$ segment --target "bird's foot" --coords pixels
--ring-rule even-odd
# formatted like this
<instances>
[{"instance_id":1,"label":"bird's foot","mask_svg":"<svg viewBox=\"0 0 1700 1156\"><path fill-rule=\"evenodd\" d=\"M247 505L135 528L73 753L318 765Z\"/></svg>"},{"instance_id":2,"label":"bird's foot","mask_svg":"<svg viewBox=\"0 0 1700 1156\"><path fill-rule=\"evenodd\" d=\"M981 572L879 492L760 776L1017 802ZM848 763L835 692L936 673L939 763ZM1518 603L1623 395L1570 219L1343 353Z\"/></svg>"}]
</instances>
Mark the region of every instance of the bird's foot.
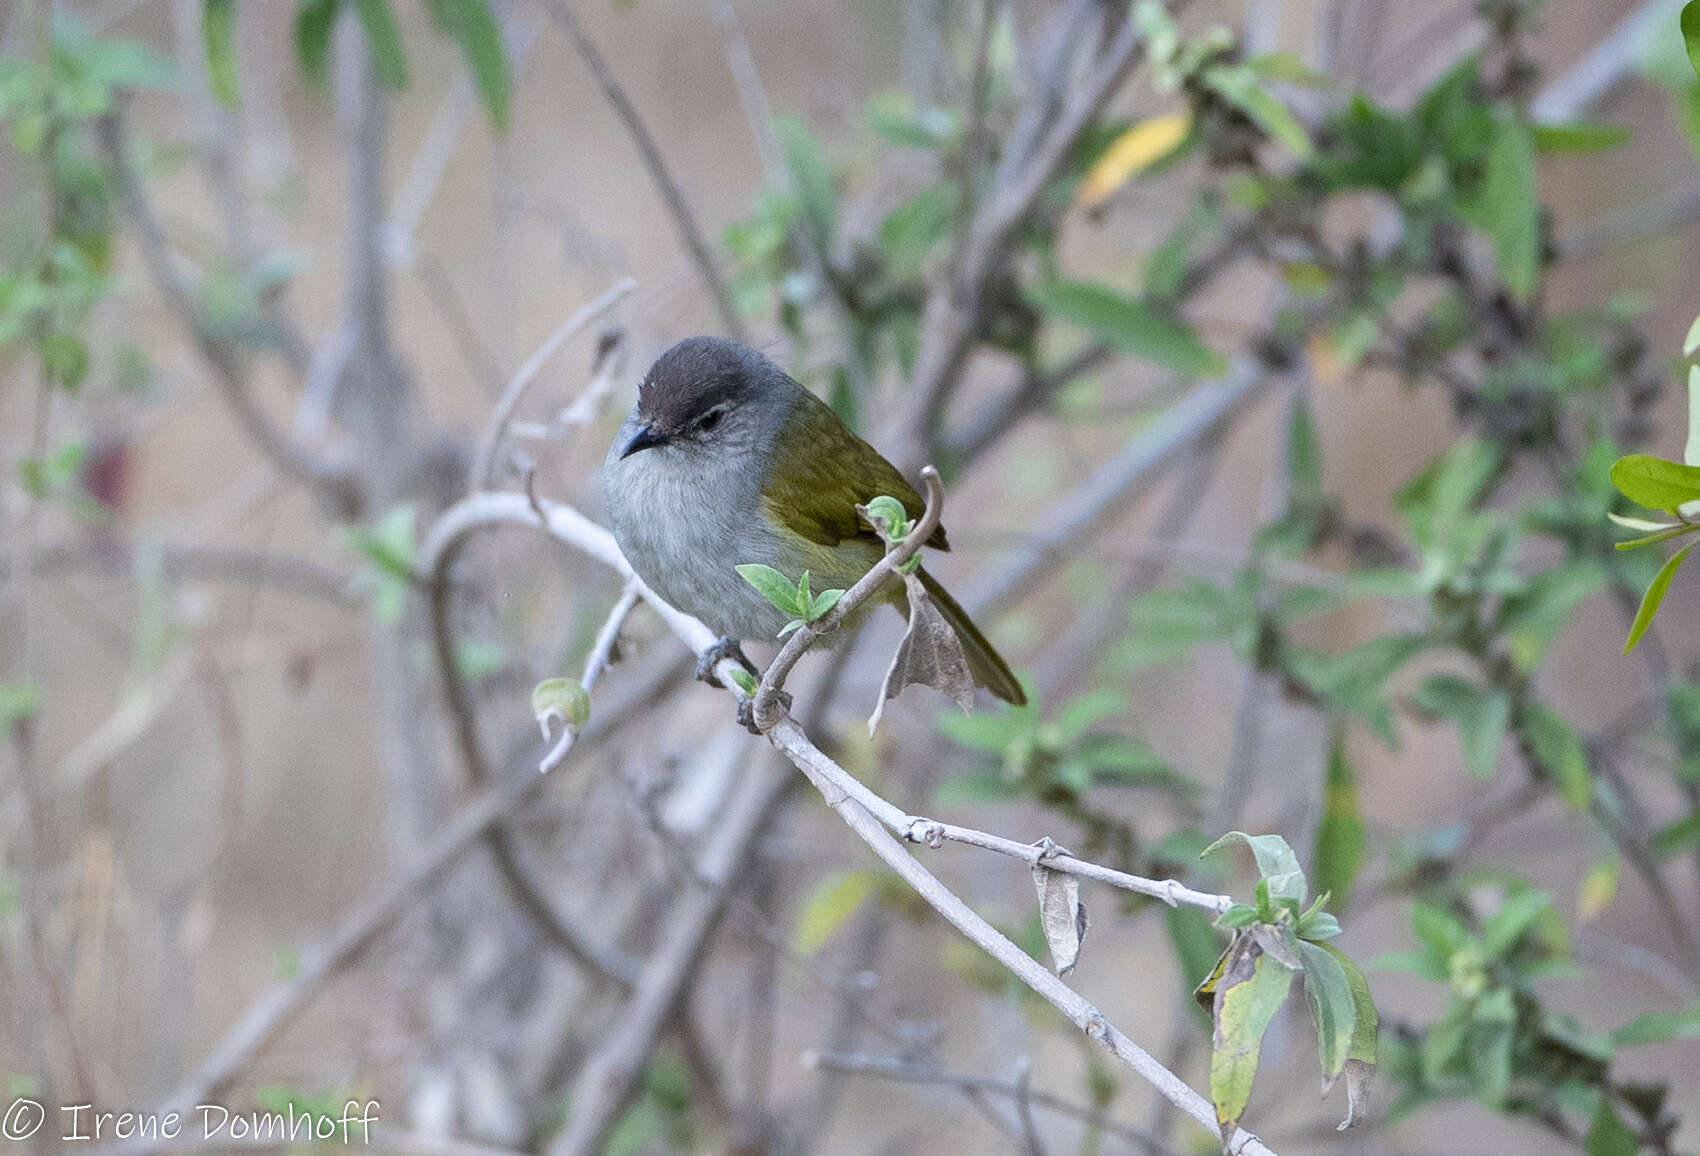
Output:
<instances>
[{"instance_id":1,"label":"bird's foot","mask_svg":"<svg viewBox=\"0 0 1700 1156\"><path fill-rule=\"evenodd\" d=\"M737 711L737 722L752 734L759 736L763 733L760 727L756 723L754 716L754 699L748 698L740 698ZM793 702L792 696L788 692L779 691L777 695L778 700L785 711L789 711Z\"/></svg>"},{"instance_id":2,"label":"bird's foot","mask_svg":"<svg viewBox=\"0 0 1700 1156\"><path fill-rule=\"evenodd\" d=\"M724 635L699 655L695 673L697 679L717 688L723 688L723 684L715 673L715 669L723 659L733 658L753 677L760 678L760 673L748 657L742 652L739 640Z\"/></svg>"}]
</instances>

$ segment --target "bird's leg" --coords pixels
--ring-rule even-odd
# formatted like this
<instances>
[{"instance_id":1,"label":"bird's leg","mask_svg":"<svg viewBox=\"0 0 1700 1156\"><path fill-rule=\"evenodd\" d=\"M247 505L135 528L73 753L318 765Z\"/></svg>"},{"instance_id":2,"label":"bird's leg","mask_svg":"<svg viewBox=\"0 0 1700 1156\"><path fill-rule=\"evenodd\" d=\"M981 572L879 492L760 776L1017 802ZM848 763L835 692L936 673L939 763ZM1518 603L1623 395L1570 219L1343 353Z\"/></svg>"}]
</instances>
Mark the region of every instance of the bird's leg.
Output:
<instances>
[{"instance_id":1,"label":"bird's leg","mask_svg":"<svg viewBox=\"0 0 1700 1156\"><path fill-rule=\"evenodd\" d=\"M747 656L742 652L739 640L725 635L699 654L695 675L697 679L720 689L723 685L714 670L723 659L734 658L752 677L759 679L762 675Z\"/></svg>"}]
</instances>

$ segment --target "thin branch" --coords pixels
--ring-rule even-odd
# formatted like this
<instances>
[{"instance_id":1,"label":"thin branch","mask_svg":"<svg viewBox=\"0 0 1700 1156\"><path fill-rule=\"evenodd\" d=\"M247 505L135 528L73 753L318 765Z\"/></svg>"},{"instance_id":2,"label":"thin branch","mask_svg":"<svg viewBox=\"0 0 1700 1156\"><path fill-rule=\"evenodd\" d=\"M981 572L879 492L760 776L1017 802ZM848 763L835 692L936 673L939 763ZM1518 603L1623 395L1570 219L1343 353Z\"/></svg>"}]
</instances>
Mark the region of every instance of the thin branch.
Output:
<instances>
[{"instance_id":1,"label":"thin branch","mask_svg":"<svg viewBox=\"0 0 1700 1156\"><path fill-rule=\"evenodd\" d=\"M1675 30L1675 6L1667 0L1644 0L1635 10L1621 20L1604 38L1567 72L1549 84L1532 102L1529 113L1536 122L1559 123L1576 119L1601 102L1625 79L1633 73L1658 23L1669 20L1673 35Z\"/></svg>"},{"instance_id":2,"label":"thin branch","mask_svg":"<svg viewBox=\"0 0 1700 1156\"><path fill-rule=\"evenodd\" d=\"M254 1058L339 974L454 866L490 827L529 802L547 778L527 774L488 788L460 809L419 852L416 858L341 919L333 933L316 949L302 952L301 969L294 978L274 985L241 1016L211 1053L160 1103L160 1114L216 1099ZM657 682L631 688L586 727L585 743L613 735L630 716L650 706ZM137 1145L125 1151L156 1151L156 1145Z\"/></svg>"},{"instance_id":3,"label":"thin branch","mask_svg":"<svg viewBox=\"0 0 1700 1156\"><path fill-rule=\"evenodd\" d=\"M338 513L348 515L359 508L359 488L351 467L315 452L295 442L271 421L252 397L243 358L234 345L213 331L195 294L176 267L158 219L127 150L123 126L124 106L121 97L111 112L97 122L98 134L115 178L119 200L131 222L145 268L159 293L194 341L213 371L213 378L242 429L260 452L287 476L320 491Z\"/></svg>"},{"instance_id":4,"label":"thin branch","mask_svg":"<svg viewBox=\"0 0 1700 1156\"><path fill-rule=\"evenodd\" d=\"M1268 371L1260 363L1241 357L1222 381L1201 385L1129 441L1121 451L1103 464L1036 522L1044 528L994 566L980 573L964 592L962 602L979 612L1002 604L1017 595L1045 569L1056 554L1125 503L1130 492L1160 474L1170 462L1220 426L1256 394Z\"/></svg>"},{"instance_id":5,"label":"thin branch","mask_svg":"<svg viewBox=\"0 0 1700 1156\"><path fill-rule=\"evenodd\" d=\"M695 872L714 885L693 887L671 911L660 942L647 960L615 1028L580 1069L570 1092L571 1113L566 1128L548 1149L552 1156L586 1156L601 1151L608 1134L628 1100L654 1041L672 1017L686 984L695 971L725 909L730 886L745 863L755 839L764 831L773 808L795 781L781 759L757 759L750 765L725 813L714 826Z\"/></svg>"},{"instance_id":6,"label":"thin branch","mask_svg":"<svg viewBox=\"0 0 1700 1156\"><path fill-rule=\"evenodd\" d=\"M898 1058L860 1054L831 1054L809 1053L802 1058L808 1068L886 1079L903 1084L938 1085L1014 1099L1021 1093L1017 1083L986 1076L980 1076ZM1140 1147L1153 1156L1172 1156L1172 1151L1154 1137L1135 1127L1108 1119L1095 1109L1041 1090L1031 1089L1026 1094L1032 1104L1091 1125Z\"/></svg>"},{"instance_id":7,"label":"thin branch","mask_svg":"<svg viewBox=\"0 0 1700 1156\"><path fill-rule=\"evenodd\" d=\"M929 294L923 317L923 342L917 358L913 389L916 400L908 427L916 443L906 456L911 466L930 454L949 401L965 365L980 322L986 282L1002 266L1017 235L1044 190L1083 133L1138 60L1141 44L1134 20L1121 20L1110 40L1093 56L1085 79L1053 117L1028 106L994 178L992 190L977 210L960 252L952 255L953 276ZM1051 70L1052 80L1038 96L1044 100L1073 59L1067 37L1061 43ZM1068 20L1078 4L1058 13L1057 20Z\"/></svg>"},{"instance_id":8,"label":"thin branch","mask_svg":"<svg viewBox=\"0 0 1700 1156\"><path fill-rule=\"evenodd\" d=\"M497 453L514 414L529 387L550 358L585 326L605 313L636 288L636 282L628 278L620 281L574 313L545 340L516 371L494 408L478 443L470 473L471 489L486 490L491 485Z\"/></svg>"},{"instance_id":9,"label":"thin branch","mask_svg":"<svg viewBox=\"0 0 1700 1156\"><path fill-rule=\"evenodd\" d=\"M166 544L159 547L165 580L172 582L211 582L270 588L291 595L321 601L347 609L358 609L363 601L352 589L350 577L303 558L234 546L186 546ZM29 568L37 576L83 572L101 579L127 579L134 576L134 553L122 543L102 537L84 542L64 543L40 549ZM14 560L0 554L0 582L10 577Z\"/></svg>"},{"instance_id":10,"label":"thin branch","mask_svg":"<svg viewBox=\"0 0 1700 1156\"><path fill-rule=\"evenodd\" d=\"M546 0L544 10L549 19L568 36L632 139L706 285L714 298L723 328L729 336L741 341L746 338L743 323L712 249L665 160L663 153L631 100L595 44L587 34L568 0Z\"/></svg>"},{"instance_id":11,"label":"thin branch","mask_svg":"<svg viewBox=\"0 0 1700 1156\"><path fill-rule=\"evenodd\" d=\"M476 726L476 709L460 672L449 618L450 568L471 534L489 524L468 522L456 536L432 536L421 550L419 568L425 579L434 655L463 763L472 782L481 787L492 781ZM517 840L505 822L491 826L486 835L494 859L516 900L543 935L588 972L621 990L629 990L640 970L637 961L612 948L600 946L566 913L558 909L547 887L535 880L524 862ZM587 662L584 679L587 695L605 664L612 642L631 607L633 598L621 597L603 630L609 641L599 640ZM579 731L568 726L544 760L543 770L559 765L577 740Z\"/></svg>"}]
</instances>

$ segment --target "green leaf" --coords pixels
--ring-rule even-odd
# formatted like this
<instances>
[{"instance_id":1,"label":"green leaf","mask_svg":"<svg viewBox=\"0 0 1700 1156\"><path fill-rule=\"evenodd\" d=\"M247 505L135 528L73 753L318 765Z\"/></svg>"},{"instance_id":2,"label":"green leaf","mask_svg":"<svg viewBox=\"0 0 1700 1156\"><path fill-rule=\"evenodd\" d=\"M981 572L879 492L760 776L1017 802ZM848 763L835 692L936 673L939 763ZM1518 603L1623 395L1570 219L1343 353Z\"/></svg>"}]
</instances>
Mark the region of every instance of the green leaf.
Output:
<instances>
[{"instance_id":1,"label":"green leaf","mask_svg":"<svg viewBox=\"0 0 1700 1156\"><path fill-rule=\"evenodd\" d=\"M1700 811L1697 811L1660 829L1649 838L1650 849L1659 859L1668 859L1700 847Z\"/></svg>"},{"instance_id":2,"label":"green leaf","mask_svg":"<svg viewBox=\"0 0 1700 1156\"><path fill-rule=\"evenodd\" d=\"M1227 930L1234 930L1249 926L1259 920L1259 914L1257 908L1247 904L1235 903L1221 913L1215 921L1216 927Z\"/></svg>"},{"instance_id":3,"label":"green leaf","mask_svg":"<svg viewBox=\"0 0 1700 1156\"><path fill-rule=\"evenodd\" d=\"M14 725L37 714L41 707L42 697L40 687L32 682L0 683L0 732L9 732Z\"/></svg>"},{"instance_id":4,"label":"green leaf","mask_svg":"<svg viewBox=\"0 0 1700 1156\"><path fill-rule=\"evenodd\" d=\"M920 277L924 273L931 253L949 234L954 212L956 195L953 185L939 184L923 189L888 214L879 227L877 237L881 251L885 254L888 273L895 279L906 280Z\"/></svg>"},{"instance_id":5,"label":"green leaf","mask_svg":"<svg viewBox=\"0 0 1700 1156\"><path fill-rule=\"evenodd\" d=\"M1499 908L1483 925L1480 939L1483 951L1491 958L1499 958L1507 952L1551 906L1549 898L1544 892L1529 890L1511 894L1504 899Z\"/></svg>"},{"instance_id":6,"label":"green leaf","mask_svg":"<svg viewBox=\"0 0 1700 1156\"><path fill-rule=\"evenodd\" d=\"M1275 899L1290 899L1302 907L1307 899L1307 885L1304 873L1293 851L1284 838L1278 835L1251 835L1235 830L1223 835L1201 853L1201 859L1233 843L1242 843L1253 852L1262 882L1267 883L1269 895Z\"/></svg>"},{"instance_id":7,"label":"green leaf","mask_svg":"<svg viewBox=\"0 0 1700 1156\"><path fill-rule=\"evenodd\" d=\"M371 562L382 573L404 583L412 583L415 551L414 534L416 509L410 504L403 504L390 509L369 527L355 527L347 530L347 539L351 548Z\"/></svg>"},{"instance_id":8,"label":"green leaf","mask_svg":"<svg viewBox=\"0 0 1700 1156\"><path fill-rule=\"evenodd\" d=\"M868 522L888 543L895 544L905 540L911 526L905 507L894 497L887 495L878 495L863 507L864 515Z\"/></svg>"},{"instance_id":9,"label":"green leaf","mask_svg":"<svg viewBox=\"0 0 1700 1156\"><path fill-rule=\"evenodd\" d=\"M1611 1032L1611 1039L1619 1048L1669 1042L1681 1039L1700 1038L1700 1004L1696 1004L1676 1013L1663 1011L1644 1013Z\"/></svg>"},{"instance_id":10,"label":"green leaf","mask_svg":"<svg viewBox=\"0 0 1700 1156\"><path fill-rule=\"evenodd\" d=\"M297 11L294 26L294 39L298 61L304 75L310 84L321 89L328 84L330 43L338 7L338 0L307 0Z\"/></svg>"},{"instance_id":11,"label":"green leaf","mask_svg":"<svg viewBox=\"0 0 1700 1156\"><path fill-rule=\"evenodd\" d=\"M541 681L534 687L531 698L532 711L547 741L554 738L550 723L556 723L576 734L588 721L590 714L590 702L588 693L580 681L569 677L557 677Z\"/></svg>"},{"instance_id":12,"label":"green leaf","mask_svg":"<svg viewBox=\"0 0 1700 1156\"><path fill-rule=\"evenodd\" d=\"M1017 784L996 771L970 772L948 779L938 785L934 792L934 804L942 809L955 807L1007 802L1020 797L1022 793Z\"/></svg>"},{"instance_id":13,"label":"green leaf","mask_svg":"<svg viewBox=\"0 0 1700 1156\"><path fill-rule=\"evenodd\" d=\"M1349 1053L1355 1025L1356 1007L1345 971L1335 954L1320 945L1300 940L1298 948L1303 968L1303 985L1318 1043L1320 1060L1325 1082L1330 1082L1343 1072Z\"/></svg>"},{"instance_id":14,"label":"green leaf","mask_svg":"<svg viewBox=\"0 0 1700 1156\"><path fill-rule=\"evenodd\" d=\"M1436 674L1425 679L1412 695L1412 705L1430 717L1451 719L1457 723L1466 766L1475 777L1485 780L1492 777L1499 750L1509 722L1510 708L1509 696L1503 691L1485 689L1456 676Z\"/></svg>"},{"instance_id":15,"label":"green leaf","mask_svg":"<svg viewBox=\"0 0 1700 1156\"><path fill-rule=\"evenodd\" d=\"M1680 30L1690 63L1697 75L1700 75L1700 0L1691 0L1682 10L1679 22Z\"/></svg>"},{"instance_id":16,"label":"green leaf","mask_svg":"<svg viewBox=\"0 0 1700 1156\"><path fill-rule=\"evenodd\" d=\"M234 43L235 0L203 0L202 27L209 86L215 98L231 109L239 107L240 99Z\"/></svg>"},{"instance_id":17,"label":"green leaf","mask_svg":"<svg viewBox=\"0 0 1700 1156\"><path fill-rule=\"evenodd\" d=\"M509 125L512 96L511 74L498 26L488 0L427 0L427 6L435 23L459 45L491 124L499 132L505 131Z\"/></svg>"},{"instance_id":18,"label":"green leaf","mask_svg":"<svg viewBox=\"0 0 1700 1156\"><path fill-rule=\"evenodd\" d=\"M1122 692L1108 688L1099 688L1073 698L1058 710L1053 721L1059 740L1066 744L1078 739L1093 727L1126 714L1132 708L1128 698Z\"/></svg>"},{"instance_id":19,"label":"green leaf","mask_svg":"<svg viewBox=\"0 0 1700 1156\"><path fill-rule=\"evenodd\" d=\"M1529 709L1526 724L1527 736L1536 756L1560 796L1571 809L1579 812L1587 810L1591 792L1591 778L1586 750L1578 733L1559 715L1547 707L1536 705Z\"/></svg>"},{"instance_id":20,"label":"green leaf","mask_svg":"<svg viewBox=\"0 0 1700 1156\"><path fill-rule=\"evenodd\" d=\"M1139 300L1123 297L1100 285L1060 281L1042 285L1031 291L1033 302L1047 315L1078 326L1127 354L1195 377L1222 373L1226 366L1223 357L1205 345L1189 327L1155 313Z\"/></svg>"},{"instance_id":21,"label":"green leaf","mask_svg":"<svg viewBox=\"0 0 1700 1156\"><path fill-rule=\"evenodd\" d=\"M1295 399L1290 415L1287 448L1287 466L1295 488L1308 493L1320 492L1322 485L1322 465L1320 443L1313 414L1307 398L1300 394Z\"/></svg>"},{"instance_id":22,"label":"green leaf","mask_svg":"<svg viewBox=\"0 0 1700 1156\"><path fill-rule=\"evenodd\" d=\"M401 29L387 0L352 0L368 44L377 76L381 83L392 89L404 89L409 83L407 60L402 43Z\"/></svg>"},{"instance_id":23,"label":"green leaf","mask_svg":"<svg viewBox=\"0 0 1700 1156\"><path fill-rule=\"evenodd\" d=\"M1691 365L1689 370L1688 391L1689 414L1688 419L1688 431L1684 452L1684 463L1690 466L1700 466L1700 365Z\"/></svg>"},{"instance_id":24,"label":"green leaf","mask_svg":"<svg viewBox=\"0 0 1700 1156\"><path fill-rule=\"evenodd\" d=\"M1537 124L1532 127L1533 140L1537 153L1544 155L1569 154L1588 154L1617 149L1629 141L1630 131L1627 126L1576 121L1559 124Z\"/></svg>"},{"instance_id":25,"label":"green leaf","mask_svg":"<svg viewBox=\"0 0 1700 1156\"><path fill-rule=\"evenodd\" d=\"M830 875L815 888L805 903L792 939L792 951L803 956L813 956L848 921L872 891L877 881L877 875L870 870L840 872Z\"/></svg>"},{"instance_id":26,"label":"green leaf","mask_svg":"<svg viewBox=\"0 0 1700 1156\"><path fill-rule=\"evenodd\" d=\"M1618 459L1611 468L1611 481L1624 496L1646 508L1674 511L1687 502L1700 500L1700 466L1693 466L1647 455L1635 454Z\"/></svg>"},{"instance_id":27,"label":"green leaf","mask_svg":"<svg viewBox=\"0 0 1700 1156\"><path fill-rule=\"evenodd\" d=\"M1502 279L1515 297L1523 301L1533 292L1540 268L1540 230L1533 140L1527 124L1517 116L1503 115L1497 121L1480 194L1474 209L1477 222L1491 239Z\"/></svg>"},{"instance_id":28,"label":"green leaf","mask_svg":"<svg viewBox=\"0 0 1700 1156\"><path fill-rule=\"evenodd\" d=\"M1214 1026L1209 1088L1222 1134L1231 1134L1246 1106L1258 1065L1263 1036L1286 997L1295 973L1256 947L1248 930L1237 936L1214 987Z\"/></svg>"},{"instance_id":29,"label":"green leaf","mask_svg":"<svg viewBox=\"0 0 1700 1156\"><path fill-rule=\"evenodd\" d=\"M1687 357L1693 357L1700 348L1700 316L1697 316L1687 333L1683 345L1683 355Z\"/></svg>"},{"instance_id":30,"label":"green leaf","mask_svg":"<svg viewBox=\"0 0 1700 1156\"><path fill-rule=\"evenodd\" d=\"M795 195L818 251L830 253L836 229L837 201L834 177L819 142L800 119L793 117L778 117L774 123L784 161Z\"/></svg>"},{"instance_id":31,"label":"green leaf","mask_svg":"<svg viewBox=\"0 0 1700 1156\"><path fill-rule=\"evenodd\" d=\"M1349 898L1353 884L1365 860L1366 828L1359 806L1353 769L1347 759L1343 732L1336 730L1328 757L1322 815L1315 841L1311 876L1318 891L1338 896L1342 909Z\"/></svg>"},{"instance_id":32,"label":"green leaf","mask_svg":"<svg viewBox=\"0 0 1700 1156\"><path fill-rule=\"evenodd\" d=\"M1269 136L1282 144L1300 161L1309 161L1315 152L1309 135L1280 101L1262 86L1256 72L1244 66L1223 66L1206 69L1200 76L1200 80L1240 110Z\"/></svg>"},{"instance_id":33,"label":"green leaf","mask_svg":"<svg viewBox=\"0 0 1700 1156\"><path fill-rule=\"evenodd\" d=\"M753 698L759 690L759 683L753 675L739 667L735 667L730 672L734 684L747 697Z\"/></svg>"},{"instance_id":34,"label":"green leaf","mask_svg":"<svg viewBox=\"0 0 1700 1156\"><path fill-rule=\"evenodd\" d=\"M751 586L781 612L793 617L801 618L806 608L798 603L798 586L776 569L764 564L741 564L736 567L737 572Z\"/></svg>"},{"instance_id":35,"label":"green leaf","mask_svg":"<svg viewBox=\"0 0 1700 1156\"><path fill-rule=\"evenodd\" d=\"M1378 1062L1379 1014L1364 974L1346 954L1332 944L1315 945L1335 957L1346 977L1353 1004L1353 1026L1345 1067L1348 1095L1348 1114L1339 1126L1339 1130L1345 1130L1359 1121L1367 1107L1369 1086ZM1333 1081L1325 1081L1324 1090L1325 1094Z\"/></svg>"},{"instance_id":36,"label":"green leaf","mask_svg":"<svg viewBox=\"0 0 1700 1156\"><path fill-rule=\"evenodd\" d=\"M1612 1106L1609 1097L1602 1093L1599 1097L1584 1144L1584 1156L1635 1156L1640 1150L1640 1143L1637 1135L1618 1115Z\"/></svg>"},{"instance_id":37,"label":"green leaf","mask_svg":"<svg viewBox=\"0 0 1700 1156\"><path fill-rule=\"evenodd\" d=\"M1622 653L1627 654L1632 651L1650 626L1678 569L1687 556L1699 543L1692 543L1674 554L1665 562L1650 584L1639 606Z\"/></svg>"},{"instance_id":38,"label":"green leaf","mask_svg":"<svg viewBox=\"0 0 1700 1156\"><path fill-rule=\"evenodd\" d=\"M844 589L832 589L818 593L810 604L807 620L812 623L824 617L839 601L846 592Z\"/></svg>"}]
</instances>

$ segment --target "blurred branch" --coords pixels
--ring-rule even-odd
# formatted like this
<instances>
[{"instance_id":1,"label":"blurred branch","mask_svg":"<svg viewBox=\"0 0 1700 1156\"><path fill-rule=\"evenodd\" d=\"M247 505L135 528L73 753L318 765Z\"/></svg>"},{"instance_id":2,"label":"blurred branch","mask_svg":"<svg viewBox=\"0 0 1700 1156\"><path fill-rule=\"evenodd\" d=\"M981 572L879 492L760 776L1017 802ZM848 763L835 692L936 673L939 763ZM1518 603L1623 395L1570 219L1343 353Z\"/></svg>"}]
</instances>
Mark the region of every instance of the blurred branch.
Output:
<instances>
[{"instance_id":1,"label":"blurred branch","mask_svg":"<svg viewBox=\"0 0 1700 1156\"><path fill-rule=\"evenodd\" d=\"M198 299L175 265L160 225L128 150L123 124L125 108L121 97L111 112L98 121L99 136L115 178L119 200L131 222L143 263L158 292L196 343L236 419L255 447L285 475L308 485L325 497L339 516L350 516L361 507L361 492L351 467L295 442L271 421L252 397L243 356L234 342L213 332Z\"/></svg>"},{"instance_id":2,"label":"blurred branch","mask_svg":"<svg viewBox=\"0 0 1700 1156\"><path fill-rule=\"evenodd\" d=\"M477 730L476 709L461 673L449 619L449 569L478 524L468 524L459 535L430 537L420 553L419 569L426 586L434 654L466 773L476 787L484 787L492 780ZM525 865L514 835L506 823L495 823L485 833L494 858L518 903L547 938L592 975L622 990L629 989L638 972L638 963L615 949L598 946L568 915L556 907L547 887L535 880ZM578 736L575 730L567 727L555 749L549 753L544 769L560 764ZM588 695L607 659L607 651L593 650L583 678ZM608 621L615 634L631 604L623 598Z\"/></svg>"},{"instance_id":3,"label":"blurred branch","mask_svg":"<svg viewBox=\"0 0 1700 1156\"><path fill-rule=\"evenodd\" d=\"M467 125L479 110L479 99L467 69L458 70L450 88L439 105L426 136L395 195L382 226L382 239L387 260L393 265L411 267L417 256L414 238L423 215L437 193ZM534 20L514 15L501 21L503 47L512 74L518 76L533 48L540 28Z\"/></svg>"},{"instance_id":4,"label":"blurred branch","mask_svg":"<svg viewBox=\"0 0 1700 1156\"><path fill-rule=\"evenodd\" d=\"M615 1027L580 1068L569 1095L572 1110L565 1129L549 1147L550 1156L589 1156L600 1151L627 1101L657 1036L666 1027L726 908L726 896L745 865L755 839L764 832L772 810L794 781L782 759L752 759L724 813L715 821L694 873L701 878L670 912L659 943L646 962Z\"/></svg>"},{"instance_id":5,"label":"blurred branch","mask_svg":"<svg viewBox=\"0 0 1700 1156\"><path fill-rule=\"evenodd\" d=\"M734 78L742 107L763 166L767 185L790 196L795 191L774 128L771 106L734 0L708 0L711 13L722 38L728 66ZM856 340L854 315L831 265L831 254L822 251L813 230L800 217L791 223L790 236L838 327L841 347L840 360L845 367L852 392L859 402L866 402L869 385L869 369Z\"/></svg>"},{"instance_id":6,"label":"blurred branch","mask_svg":"<svg viewBox=\"0 0 1700 1156\"><path fill-rule=\"evenodd\" d=\"M508 383L506 389L493 408L474 455L469 484L473 490L487 489L492 483L498 453L514 414L529 387L548 360L585 326L605 313L636 288L636 281L626 277L574 313L543 342L518 369Z\"/></svg>"},{"instance_id":7,"label":"blurred branch","mask_svg":"<svg viewBox=\"0 0 1700 1156\"><path fill-rule=\"evenodd\" d=\"M335 930L317 949L302 951L301 967L295 978L276 984L250 1006L207 1057L161 1102L160 1114L217 1099L248 1065L338 974L350 967L365 949L440 880L493 825L526 804L548 779L526 774L488 788L467 803L427 841L412 862L393 875L340 921ZM586 726L581 746L592 746L615 734L629 718L650 707L658 688L675 675L670 669L659 677L625 689ZM159 1151L156 1142L120 1146L126 1152Z\"/></svg>"},{"instance_id":8,"label":"blurred branch","mask_svg":"<svg viewBox=\"0 0 1700 1156\"><path fill-rule=\"evenodd\" d=\"M160 546L165 580L173 582L215 582L271 588L280 592L326 602L347 609L358 609L363 601L351 588L351 578L300 557L233 546L181 546L165 544ZM121 543L105 537L82 542L64 543L39 549L31 568L35 576L84 572L101 579L128 579L134 577L134 553ZM12 558L0 554L0 582L11 577Z\"/></svg>"},{"instance_id":9,"label":"blurred branch","mask_svg":"<svg viewBox=\"0 0 1700 1156\"><path fill-rule=\"evenodd\" d=\"M1576 119L1600 103L1634 70L1657 28L1665 23L1674 35L1679 0L1644 0L1636 9L1617 23L1610 32L1565 73L1549 83L1530 105L1530 114L1533 120L1544 123L1560 123Z\"/></svg>"},{"instance_id":10,"label":"blurred branch","mask_svg":"<svg viewBox=\"0 0 1700 1156\"><path fill-rule=\"evenodd\" d=\"M568 0L544 0L544 10L550 20L568 36L631 137L678 230L714 300L726 335L744 341L744 326L710 245L664 158L663 153L630 98L613 73L595 43L589 37Z\"/></svg>"},{"instance_id":11,"label":"blurred branch","mask_svg":"<svg viewBox=\"0 0 1700 1156\"><path fill-rule=\"evenodd\" d=\"M980 572L964 591L962 603L981 614L1017 596L1048 567L1055 555L1098 524L1107 514L1122 507L1131 491L1148 482L1202 438L1207 437L1257 393L1269 371L1264 365L1243 356L1235 361L1225 379L1199 386L1131 439L1120 452L1102 464L1074 490L1057 501L1035 524L1043 527L993 565Z\"/></svg>"},{"instance_id":12,"label":"blurred branch","mask_svg":"<svg viewBox=\"0 0 1700 1156\"><path fill-rule=\"evenodd\" d=\"M923 313L922 338L912 385L915 402L904 427L913 443L903 456L910 470L935 452L939 430L978 331L988 282L1001 268L1023 223L1029 218L1041 194L1077 142L1139 58L1141 43L1132 19L1114 20L1107 6L1100 13L1105 31L1088 46L1086 75L1064 101L1050 99L1063 87L1074 58L1074 42L1059 31L1097 5L1091 0L1074 0L1052 15L1057 47L1043 82L1021 112L986 196L946 265L952 274L930 292Z\"/></svg>"},{"instance_id":13,"label":"blurred branch","mask_svg":"<svg viewBox=\"0 0 1700 1156\"><path fill-rule=\"evenodd\" d=\"M1600 255L1610 249L1652 237L1658 237L1687 226L1700 217L1700 189L1691 183L1686 183L1650 201L1613 212L1602 222L1586 230L1578 230L1556 240L1557 259L1561 261L1585 260Z\"/></svg>"},{"instance_id":14,"label":"blurred branch","mask_svg":"<svg viewBox=\"0 0 1700 1156\"><path fill-rule=\"evenodd\" d=\"M904 1084L941 1086L1015 1099L1021 1093L1021 1087L1017 1082L953 1071L949 1069L899 1058L864 1054L808 1053L803 1058L805 1067L884 1079ZM1107 1118L1098 1110L1041 1090L1028 1089L1026 1095L1032 1104L1096 1127L1156 1156L1172 1156L1172 1150L1155 1138L1140 1129Z\"/></svg>"}]
</instances>

